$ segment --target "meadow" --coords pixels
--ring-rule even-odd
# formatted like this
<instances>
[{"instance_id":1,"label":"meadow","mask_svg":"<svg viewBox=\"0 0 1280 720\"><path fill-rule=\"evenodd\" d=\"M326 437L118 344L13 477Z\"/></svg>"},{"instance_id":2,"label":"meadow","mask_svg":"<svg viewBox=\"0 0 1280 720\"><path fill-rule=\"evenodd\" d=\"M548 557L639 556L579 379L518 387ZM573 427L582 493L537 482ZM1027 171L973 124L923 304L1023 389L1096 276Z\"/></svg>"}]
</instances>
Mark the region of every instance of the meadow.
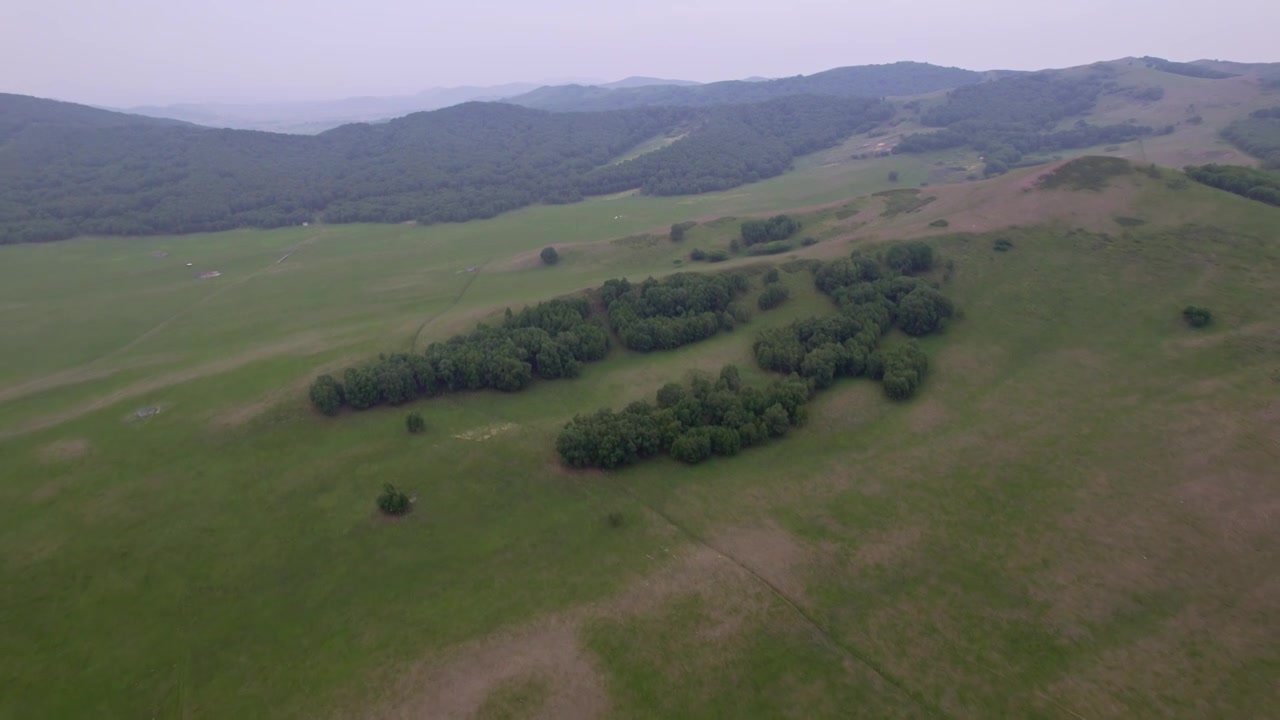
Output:
<instances>
[{"instance_id":1,"label":"meadow","mask_svg":"<svg viewBox=\"0 0 1280 720\"><path fill-rule=\"evenodd\" d=\"M853 143L803 160L795 173L726 193L668 200L629 196L510 213L490 221L438 226L332 226L0 248L0 558L3 565L0 717L1045 717L1260 717L1280 702L1280 610L1274 518L1280 507L1280 352L1278 210L1196 185L1178 191L1139 173L1100 193L1026 189L1035 169L987 183L937 189L938 200L899 217L881 214L887 200L862 196L852 219L818 207L886 189L889 169L912 187L965 156L897 156L848 164ZM953 218L951 228L926 230L952 272L936 275L964 316L925 344L933 369L911 403L891 404L872 381L844 381L812 401L810 422L778 442L691 468L663 458L615 473L566 471L556 458L553 437L572 415L649 396L664 383L733 361L759 383L749 347L759 330L832 309L803 269L782 275L793 299L732 332L667 354L614 353L573 380L537 383L518 395L481 392L324 419L306 404L306 386L317 373L463 331L493 313L627 276L761 264L752 258L709 267L684 260L694 243L724 242L733 224L699 226L683 245L637 237L679 221L800 209L822 241L797 256L830 257L924 233L932 220ZM416 497L413 512L398 521L379 516L372 499L388 480ZM1178 315L1190 303L1212 308L1214 324L1189 330ZM424 435L403 432L408 409L425 416ZM563 260L544 268L536 253L554 243Z\"/></svg>"}]
</instances>

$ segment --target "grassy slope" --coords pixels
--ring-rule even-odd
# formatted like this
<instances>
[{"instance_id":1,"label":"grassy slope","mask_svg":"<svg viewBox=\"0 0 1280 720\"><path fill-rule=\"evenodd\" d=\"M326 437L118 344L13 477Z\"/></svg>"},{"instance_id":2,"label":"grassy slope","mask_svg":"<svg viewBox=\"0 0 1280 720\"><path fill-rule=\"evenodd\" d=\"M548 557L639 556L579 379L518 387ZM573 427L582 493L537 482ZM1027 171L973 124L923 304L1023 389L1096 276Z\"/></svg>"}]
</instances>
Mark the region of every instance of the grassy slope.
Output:
<instances>
[{"instance_id":1,"label":"grassy slope","mask_svg":"<svg viewBox=\"0 0 1280 720\"><path fill-rule=\"evenodd\" d=\"M800 274L787 277L798 297L739 332L673 354L619 355L573 382L543 383L518 396L485 394L421 403L430 433L410 439L396 410L323 420L306 411L301 384L322 364L401 346L466 325L503 303L540 299L615 275L664 271L682 251L667 244L584 242L661 226L684 217L775 210L882 188L886 169L928 174L933 159L890 158L849 167L836 149L783 178L725 194L678 200L631 198L528 210L493 221L435 228L350 227L5 248L0 301L7 354L0 369L0 392L67 370L81 381L0 401L0 429L13 432L97 402L102 408L0 442L0 560L9 581L0 596L6 652L0 716L310 716L324 708L411 715L466 693L432 684L494 643L499 657L518 656L523 623L556 622L589 657L572 683L554 666L482 663L466 674L488 714L562 708L596 692L618 717L843 716L853 706L877 716L1251 716L1276 703L1277 591L1267 572L1280 558L1267 529L1277 505L1275 385L1277 270L1273 209L1199 187L1177 192L1138 176L1106 194L1020 194L1021 175L947 191L917 216L871 220L853 236L885 238L914 230L930 218L988 207L994 228L1012 205L1108 208L1061 216L1098 229L1118 209L1152 224L1105 237L1045 229L1016 231L1014 252L991 253L989 237L940 239L966 319L927 344L936 368L916 402L893 407L867 382L848 382L816 401L813 423L781 443L692 469L661 461L607 477L562 473L550 448L558 424L573 413L646 395L691 367L749 364L748 346L756 329L827 308ZM418 495L418 511L399 524L374 518L371 495L388 478ZM1175 313L1186 302L1213 307L1218 322L1204 334L1184 329ZM566 243L563 264L547 270L519 259L550 242ZM190 281L186 261L225 272L215 281ZM161 415L141 423L127 418L141 404L161 405ZM1208 229L1171 231L1190 211ZM620 531L601 522L614 509L628 518ZM810 252L839 251L838 232ZM454 437L503 429L485 442Z\"/></svg>"}]
</instances>

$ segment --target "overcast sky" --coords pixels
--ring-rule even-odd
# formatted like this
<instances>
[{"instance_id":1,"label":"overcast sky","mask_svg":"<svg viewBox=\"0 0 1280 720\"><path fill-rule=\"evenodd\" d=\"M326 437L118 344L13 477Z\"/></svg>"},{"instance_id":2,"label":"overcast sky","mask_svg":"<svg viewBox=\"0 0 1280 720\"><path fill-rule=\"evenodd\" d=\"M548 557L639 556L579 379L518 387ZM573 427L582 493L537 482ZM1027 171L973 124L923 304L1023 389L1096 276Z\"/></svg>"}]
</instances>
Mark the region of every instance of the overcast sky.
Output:
<instances>
[{"instance_id":1,"label":"overcast sky","mask_svg":"<svg viewBox=\"0 0 1280 720\"><path fill-rule=\"evenodd\" d=\"M914 60L979 69L1041 69L1133 55L1155 55L1177 60L1213 58L1251 62L1280 61L1280 0L1223 0L1191 3L1174 0L889 0L649 0L623 3L607 0L89 0L5 0L0 19L0 91L116 106L175 102L322 99L361 95L405 94L435 86L649 75L706 81L759 75L775 77L813 72L837 66Z\"/></svg>"}]
</instances>

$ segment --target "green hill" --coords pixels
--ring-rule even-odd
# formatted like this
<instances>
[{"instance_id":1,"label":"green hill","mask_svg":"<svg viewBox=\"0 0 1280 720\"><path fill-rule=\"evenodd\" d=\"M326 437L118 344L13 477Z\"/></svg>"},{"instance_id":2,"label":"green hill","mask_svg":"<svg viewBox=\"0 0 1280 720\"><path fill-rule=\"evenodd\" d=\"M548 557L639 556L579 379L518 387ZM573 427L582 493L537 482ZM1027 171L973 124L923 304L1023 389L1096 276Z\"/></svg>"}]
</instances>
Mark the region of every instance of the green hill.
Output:
<instances>
[{"instance_id":1,"label":"green hill","mask_svg":"<svg viewBox=\"0 0 1280 720\"><path fill-rule=\"evenodd\" d=\"M213 130L14 96L0 98L0 115L14 131L0 145L0 243L54 240L83 234L122 235L213 231L245 226L275 227L313 222L453 222L489 217L535 203L567 203L586 197L640 187L653 194L678 194L728 188L786 172L794 156L827 147L890 116L893 110L876 99L788 97L754 105L705 108L640 108L602 113L555 114L508 104L470 103L374 125L348 125L311 137L233 130ZM610 165L614 159L655 135L682 135L678 142L634 161Z\"/></svg>"},{"instance_id":2,"label":"green hill","mask_svg":"<svg viewBox=\"0 0 1280 720\"><path fill-rule=\"evenodd\" d=\"M0 355L0 629L5 639L0 717L849 717L1185 718L1266 716L1277 703L1277 489L1280 255L1274 231L1280 210L1188 181L1176 170L1092 159L975 182L786 202L794 175L699 198L632 197L528 209L490 220L432 226L348 225L0 247L0 345L21 350ZM933 267L906 285L936 284L958 310L944 331L919 340L929 368L911 401L891 402L874 379L841 379L808 402L807 421L770 442L693 466L662 457L621 471L574 471L560 464L555 441L571 418L654 398L665 385L736 363L744 389L769 387L752 346L760 335L841 311L817 286L814 263L868 268L921 238L932 248ZM745 274L750 320L673 351L613 351L572 378L533 383L523 393L463 392L328 418L311 411L306 388L315 375L507 322L525 307L628 276L638 288L689 267ZM730 250L746 219L786 211L814 241L768 260L740 253L719 266L690 266L691 248ZM374 503L386 482L413 498L408 515L387 519ZM790 299L774 310L754 312L767 284L785 287ZM1188 304L1211 310L1211 324L1193 329L1181 317ZM666 237L670 224L697 219L680 243ZM909 341L896 330L878 340L889 351ZM407 413L423 417L424 433L405 432ZM560 252L553 267L537 260L549 244Z\"/></svg>"}]
</instances>

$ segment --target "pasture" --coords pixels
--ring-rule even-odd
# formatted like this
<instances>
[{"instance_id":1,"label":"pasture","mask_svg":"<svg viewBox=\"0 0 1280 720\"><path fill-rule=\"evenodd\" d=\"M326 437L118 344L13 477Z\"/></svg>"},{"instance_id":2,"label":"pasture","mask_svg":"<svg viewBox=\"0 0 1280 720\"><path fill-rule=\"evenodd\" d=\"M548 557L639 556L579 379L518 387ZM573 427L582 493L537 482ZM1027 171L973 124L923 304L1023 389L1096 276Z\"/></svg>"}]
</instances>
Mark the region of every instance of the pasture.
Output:
<instances>
[{"instance_id":1,"label":"pasture","mask_svg":"<svg viewBox=\"0 0 1280 720\"><path fill-rule=\"evenodd\" d=\"M514 212L493 220L446 226L334 226L0 248L0 561L3 565L0 717L849 717L1259 717L1280 703L1280 595L1275 518L1280 509L1280 281L1275 209L1195 185L1176 192L1145 175L1121 179L1103 193L1032 190L1033 169L988 183L946 188L917 213L883 217L879 198L862 198L852 219L812 208L885 189L888 169L915 185L952 157L893 157L847 164L848 146L807 158L796 173L726 193L670 200L629 196ZM681 259L695 242L725 242L733 226L697 228L683 245L634 237L679 221L807 208L821 241L798 256L830 257L925 232L954 269L944 285L965 316L925 344L933 369L911 403L891 404L871 381L844 381L812 401L810 423L777 442L691 468L662 458L619 472L567 472L552 447L559 427L576 413L626 404L691 371L734 362L758 382L749 346L760 329L832 309L804 271L783 273L793 299L732 332L667 354L614 353L573 380L536 383L522 394L474 393L323 419L305 401L314 374L460 332L498 311L599 284L608 277L719 269ZM387 480L416 496L414 511L399 521L378 516L372 499ZM1213 308L1214 325L1192 331L1178 317L1186 303ZM412 437L402 427L409 409L423 413L427 432ZM562 254L554 268L535 260L547 244ZM960 217L949 230L926 230L929 220ZM1115 214L1143 218L1143 226L1118 227Z\"/></svg>"}]
</instances>

